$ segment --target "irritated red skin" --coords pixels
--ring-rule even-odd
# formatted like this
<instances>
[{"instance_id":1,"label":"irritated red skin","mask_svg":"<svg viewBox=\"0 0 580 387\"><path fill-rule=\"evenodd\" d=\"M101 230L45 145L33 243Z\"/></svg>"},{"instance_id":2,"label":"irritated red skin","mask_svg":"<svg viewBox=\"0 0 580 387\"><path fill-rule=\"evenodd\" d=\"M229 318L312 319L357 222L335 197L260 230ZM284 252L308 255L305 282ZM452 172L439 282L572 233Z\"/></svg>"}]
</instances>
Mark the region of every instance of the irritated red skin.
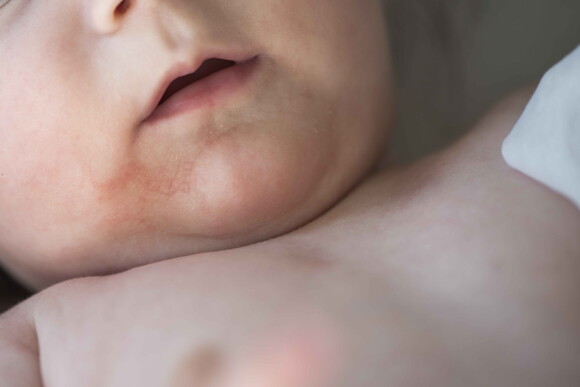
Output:
<instances>
[{"instance_id":1,"label":"irritated red skin","mask_svg":"<svg viewBox=\"0 0 580 387\"><path fill-rule=\"evenodd\" d=\"M282 227L287 228L289 223L280 223L279 219L291 223L303 216L299 211L313 211L307 204L315 198L308 196L325 182L316 179L330 165L324 161L333 159L330 154L312 149L309 159L300 161L310 168L288 170L287 165L296 162L293 155L265 149L260 144L260 137L256 135L255 148L247 146L249 134L242 127L224 134L202 133L203 144L184 161L182 157L178 163L167 162L163 167L152 168L143 161L133 160L123 165L114 177L100 182L93 182L101 206L110 210L100 220L98 228L111 240L128 238L137 230L144 235L166 232L183 235L193 240L201 251L210 250L212 241L231 239L235 241L238 236L259 240ZM198 228L192 231L187 214L180 219L180 206L188 206L200 215ZM300 148L315 147L304 142ZM267 227L270 231L261 231Z\"/></svg>"}]
</instances>

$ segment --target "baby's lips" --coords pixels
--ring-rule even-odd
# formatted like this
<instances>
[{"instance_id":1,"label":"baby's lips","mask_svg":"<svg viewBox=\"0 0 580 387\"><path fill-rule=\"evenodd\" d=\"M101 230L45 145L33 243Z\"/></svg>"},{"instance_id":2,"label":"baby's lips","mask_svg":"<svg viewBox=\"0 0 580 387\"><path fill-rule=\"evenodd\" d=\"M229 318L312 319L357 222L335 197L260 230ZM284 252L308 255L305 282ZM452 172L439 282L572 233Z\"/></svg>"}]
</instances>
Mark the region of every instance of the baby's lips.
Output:
<instances>
[{"instance_id":1,"label":"baby's lips","mask_svg":"<svg viewBox=\"0 0 580 387\"><path fill-rule=\"evenodd\" d=\"M154 113L163 97L172 83L177 79L181 77L193 74L200 69L204 62L213 58L218 58L227 61L231 61L237 64L250 60L258 55L255 51L245 48L238 44L231 45L214 46L194 52L180 59L176 58L173 64L166 69L164 73L160 78L147 103L141 116L141 122L145 121Z\"/></svg>"}]
</instances>

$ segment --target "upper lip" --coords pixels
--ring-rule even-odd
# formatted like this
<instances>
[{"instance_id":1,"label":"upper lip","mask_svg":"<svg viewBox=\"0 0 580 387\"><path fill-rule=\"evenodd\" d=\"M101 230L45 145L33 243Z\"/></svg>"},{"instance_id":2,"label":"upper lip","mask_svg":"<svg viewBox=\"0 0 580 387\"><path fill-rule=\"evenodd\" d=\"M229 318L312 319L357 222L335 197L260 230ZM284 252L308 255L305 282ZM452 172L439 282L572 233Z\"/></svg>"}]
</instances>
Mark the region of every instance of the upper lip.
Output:
<instances>
[{"instance_id":1,"label":"upper lip","mask_svg":"<svg viewBox=\"0 0 580 387\"><path fill-rule=\"evenodd\" d=\"M203 54L197 55L191 60L185 60L178 61L165 72L148 102L142 122L147 120L155 111L170 85L178 78L195 73L202 66L204 62L210 59L220 59L226 61L230 61L236 64L245 62L256 57L258 55L242 51L236 52L234 49L227 51L217 51L207 52Z\"/></svg>"}]
</instances>

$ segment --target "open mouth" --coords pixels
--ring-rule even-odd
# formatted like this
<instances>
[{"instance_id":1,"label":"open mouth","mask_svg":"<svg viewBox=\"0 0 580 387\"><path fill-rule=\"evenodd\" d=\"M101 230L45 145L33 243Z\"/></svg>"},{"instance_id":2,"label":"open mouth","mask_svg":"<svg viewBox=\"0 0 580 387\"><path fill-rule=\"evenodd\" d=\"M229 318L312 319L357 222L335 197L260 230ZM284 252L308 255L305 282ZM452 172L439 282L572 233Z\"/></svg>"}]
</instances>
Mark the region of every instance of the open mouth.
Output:
<instances>
[{"instance_id":1,"label":"open mouth","mask_svg":"<svg viewBox=\"0 0 580 387\"><path fill-rule=\"evenodd\" d=\"M168 87L157 106L164 104L170 98L181 90L192 84L237 64L234 61L216 58L210 58L202 63L202 65L193 73L175 79Z\"/></svg>"},{"instance_id":2,"label":"open mouth","mask_svg":"<svg viewBox=\"0 0 580 387\"><path fill-rule=\"evenodd\" d=\"M188 74L184 72L178 73L184 68L176 65L162 82L150 102L143 117L142 123L151 124L183 113L215 108L226 102L227 97L243 89L250 81L259 68L260 61L258 55L252 56L245 53L239 54L234 53L227 59L222 59L216 56L208 56L206 60L201 63L194 72ZM189 67L192 71L195 67Z\"/></svg>"}]
</instances>

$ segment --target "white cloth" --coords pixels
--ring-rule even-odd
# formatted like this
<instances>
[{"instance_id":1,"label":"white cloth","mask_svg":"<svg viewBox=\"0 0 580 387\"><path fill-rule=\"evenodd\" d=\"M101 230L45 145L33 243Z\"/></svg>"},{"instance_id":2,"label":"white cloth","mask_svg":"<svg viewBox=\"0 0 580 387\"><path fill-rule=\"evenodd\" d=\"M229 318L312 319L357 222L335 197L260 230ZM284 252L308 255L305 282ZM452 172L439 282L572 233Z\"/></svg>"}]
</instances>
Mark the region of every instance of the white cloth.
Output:
<instances>
[{"instance_id":1,"label":"white cloth","mask_svg":"<svg viewBox=\"0 0 580 387\"><path fill-rule=\"evenodd\" d=\"M521 117L503 144L502 151L505 161L513 168L546 185L571 200L580 210L580 45L572 53L546 73Z\"/></svg>"}]
</instances>

